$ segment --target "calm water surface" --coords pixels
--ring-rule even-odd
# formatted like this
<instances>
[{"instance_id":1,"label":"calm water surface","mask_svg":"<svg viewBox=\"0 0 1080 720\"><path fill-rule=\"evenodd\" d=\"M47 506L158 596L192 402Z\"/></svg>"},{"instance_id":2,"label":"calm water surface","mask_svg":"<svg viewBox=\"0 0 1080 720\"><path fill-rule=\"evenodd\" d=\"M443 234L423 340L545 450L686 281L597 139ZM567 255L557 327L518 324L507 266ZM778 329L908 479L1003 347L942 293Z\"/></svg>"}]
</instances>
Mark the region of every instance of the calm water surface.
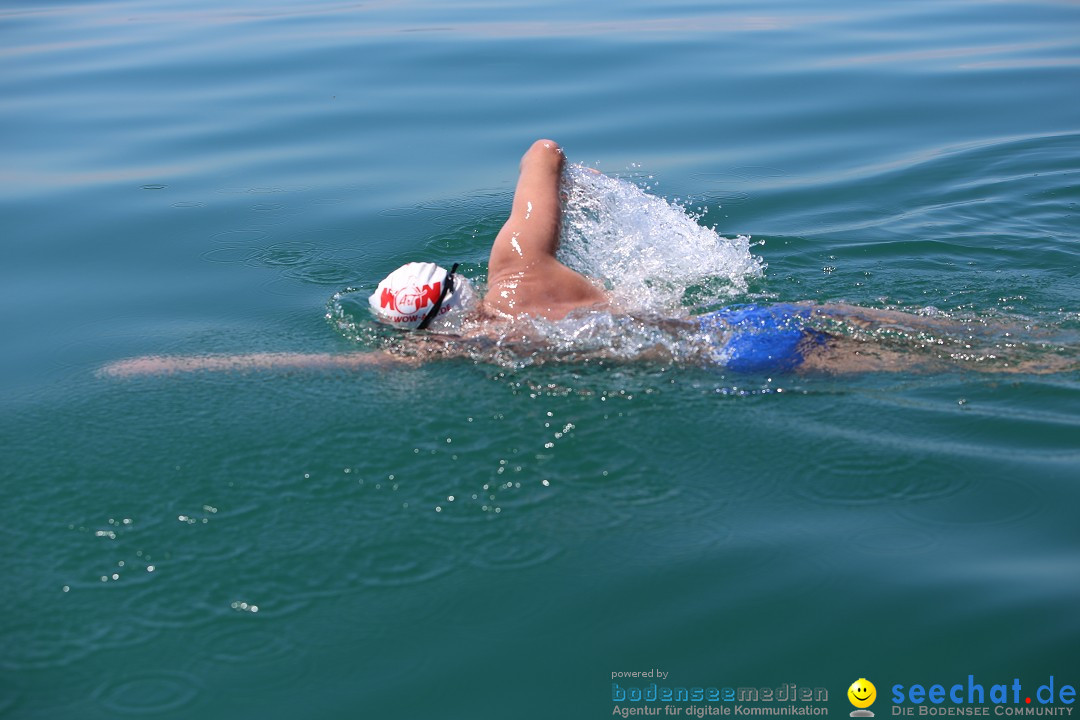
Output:
<instances>
[{"instance_id":1,"label":"calm water surface","mask_svg":"<svg viewBox=\"0 0 1080 720\"><path fill-rule=\"evenodd\" d=\"M827 687L830 717L847 716L846 687L861 676L878 684L877 715L890 713L890 686L964 681L1080 684L1080 376L981 373L977 352L945 373L769 378L654 365L505 367L464 362L347 373L202 374L120 381L95 374L104 363L147 353L345 352L359 342L324 317L336 292L369 288L406 260L458 261L478 281L510 200L518 157L535 137L555 137L571 157L680 203L724 236L750 235L764 273L716 287L723 299L843 301L1024 326L1010 354L1075 359L1080 331L1080 7L1070 2L742 3L131 2L8 3L0 11L0 328L0 494L6 585L0 612L0 716L16 718L206 717L610 718L612 672L663 668L672 685Z\"/></svg>"}]
</instances>

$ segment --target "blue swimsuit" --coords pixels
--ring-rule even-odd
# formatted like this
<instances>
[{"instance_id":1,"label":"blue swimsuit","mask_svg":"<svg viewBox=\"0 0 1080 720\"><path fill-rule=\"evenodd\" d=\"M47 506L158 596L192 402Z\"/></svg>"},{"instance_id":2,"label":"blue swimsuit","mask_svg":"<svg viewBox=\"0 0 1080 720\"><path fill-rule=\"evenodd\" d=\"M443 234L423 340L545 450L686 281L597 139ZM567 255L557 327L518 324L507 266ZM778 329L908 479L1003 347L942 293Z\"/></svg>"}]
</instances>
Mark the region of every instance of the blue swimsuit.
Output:
<instances>
[{"instance_id":1,"label":"blue swimsuit","mask_svg":"<svg viewBox=\"0 0 1080 720\"><path fill-rule=\"evenodd\" d=\"M698 317L699 327L706 332L727 339L713 351L714 359L728 369L738 372L788 371L797 368L804 360L802 349L808 344L823 345L826 339L825 334L806 327L806 322L811 316L811 307L788 304L765 306L742 304L725 307Z\"/></svg>"}]
</instances>

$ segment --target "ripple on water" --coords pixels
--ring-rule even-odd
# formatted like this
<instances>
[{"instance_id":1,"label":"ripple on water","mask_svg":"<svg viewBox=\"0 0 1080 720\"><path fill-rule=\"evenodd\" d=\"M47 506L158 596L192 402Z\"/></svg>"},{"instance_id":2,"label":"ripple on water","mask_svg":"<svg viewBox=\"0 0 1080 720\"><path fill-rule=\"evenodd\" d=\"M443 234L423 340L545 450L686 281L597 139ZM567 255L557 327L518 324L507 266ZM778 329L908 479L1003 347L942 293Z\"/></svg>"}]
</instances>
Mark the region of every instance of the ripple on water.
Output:
<instances>
[{"instance_id":1,"label":"ripple on water","mask_svg":"<svg viewBox=\"0 0 1080 720\"><path fill-rule=\"evenodd\" d=\"M440 544L416 538L397 540L374 540L358 552L357 570L361 584L371 587L394 587L426 583L449 573L458 566L460 558L448 548Z\"/></svg>"},{"instance_id":2,"label":"ripple on water","mask_svg":"<svg viewBox=\"0 0 1080 720\"><path fill-rule=\"evenodd\" d=\"M680 495L680 489L674 485L659 486L652 484L642 484L624 480L616 480L611 483L607 493L610 500L626 508L638 508L663 505L676 502Z\"/></svg>"},{"instance_id":3,"label":"ripple on water","mask_svg":"<svg viewBox=\"0 0 1080 720\"><path fill-rule=\"evenodd\" d=\"M201 685L197 677L189 673L175 672L152 672L130 677L120 678L110 677L94 691L93 698L101 707L110 712L126 715L145 715L176 711L185 707L196 697L201 689Z\"/></svg>"},{"instance_id":4,"label":"ripple on water","mask_svg":"<svg viewBox=\"0 0 1080 720\"><path fill-rule=\"evenodd\" d=\"M693 173L689 177L702 183L709 199L719 203L721 207L742 204L753 196L748 189L763 183L768 184L778 178L787 177L791 174L785 170L761 166L741 166L722 171Z\"/></svg>"},{"instance_id":5,"label":"ripple on water","mask_svg":"<svg viewBox=\"0 0 1080 720\"><path fill-rule=\"evenodd\" d=\"M264 186L262 187L227 187L218 189L216 192L220 194L241 194L264 195L296 193L306 192L312 189L308 186Z\"/></svg>"},{"instance_id":6,"label":"ripple on water","mask_svg":"<svg viewBox=\"0 0 1080 720\"><path fill-rule=\"evenodd\" d=\"M868 443L829 438L823 440L813 456L811 464L791 489L795 494L815 502L842 505L868 505L920 500L957 494L968 484L963 471L948 460L936 456L932 461L918 455L911 449L892 448Z\"/></svg>"},{"instance_id":7,"label":"ripple on water","mask_svg":"<svg viewBox=\"0 0 1080 720\"><path fill-rule=\"evenodd\" d=\"M219 595L215 597L215 611L218 615L247 616L260 619L276 619L291 616L310 607L317 599L339 595L342 591L339 585L323 583L327 576L316 573L301 579L293 576L280 576L268 580L264 577L253 579L244 584L245 590L241 592L234 592L230 597L236 598L228 602L222 600ZM251 586L256 589L248 590Z\"/></svg>"},{"instance_id":8,"label":"ripple on water","mask_svg":"<svg viewBox=\"0 0 1080 720\"><path fill-rule=\"evenodd\" d=\"M358 247L354 229L321 229L292 235L263 249L262 253L254 262L267 267L279 267L288 272L316 283L341 285L356 278L356 264L371 261L362 248Z\"/></svg>"},{"instance_id":9,"label":"ripple on water","mask_svg":"<svg viewBox=\"0 0 1080 720\"><path fill-rule=\"evenodd\" d=\"M259 292L264 292L278 297L293 298L306 298L311 296L311 289L309 285L296 279L283 275L271 278L259 285Z\"/></svg>"},{"instance_id":10,"label":"ripple on water","mask_svg":"<svg viewBox=\"0 0 1080 720\"><path fill-rule=\"evenodd\" d=\"M900 510L900 515L916 523L940 527L990 526L1018 522L1037 514L1045 508L1047 501L1043 492L1032 482L1017 477L1011 478L991 477L976 478L970 482L966 492L943 497L933 498Z\"/></svg>"},{"instance_id":11,"label":"ripple on water","mask_svg":"<svg viewBox=\"0 0 1080 720\"><path fill-rule=\"evenodd\" d=\"M421 215L428 215L442 219L443 221L461 218L474 218L481 213L477 209L485 206L504 207L509 204L510 198L508 194L497 192L476 192L465 194L459 198L449 198L437 201L426 201L407 206L380 209L379 214L385 217L395 218L410 217Z\"/></svg>"},{"instance_id":12,"label":"ripple on water","mask_svg":"<svg viewBox=\"0 0 1080 720\"><path fill-rule=\"evenodd\" d=\"M219 624L204 634L203 651L210 659L221 663L248 666L260 664L271 664L290 656L290 674L294 673L298 661L302 661L306 654L297 652L298 645L277 629L269 629L265 626L242 622L236 622L226 627Z\"/></svg>"},{"instance_id":13,"label":"ripple on water","mask_svg":"<svg viewBox=\"0 0 1080 720\"><path fill-rule=\"evenodd\" d=\"M236 229L234 230L228 230L216 233L211 236L210 240L216 243L232 246L246 246L258 250L257 244L267 239L268 235L266 231L258 229Z\"/></svg>"},{"instance_id":14,"label":"ripple on water","mask_svg":"<svg viewBox=\"0 0 1080 720\"><path fill-rule=\"evenodd\" d=\"M517 481L504 481L494 475L488 482L473 488L467 488L456 494L443 495L432 500L425 501L421 507L426 510L436 510L432 521L442 525L468 525L483 526L497 517L510 515L520 518L547 504L561 493L557 487L545 486L535 478Z\"/></svg>"},{"instance_id":15,"label":"ripple on water","mask_svg":"<svg viewBox=\"0 0 1080 720\"><path fill-rule=\"evenodd\" d=\"M594 493L579 495L578 501L563 506L564 513L559 517L560 525L567 538L576 538L579 534L588 537L614 530L622 527L633 521L634 515L625 508L617 506L602 496Z\"/></svg>"},{"instance_id":16,"label":"ripple on water","mask_svg":"<svg viewBox=\"0 0 1080 720\"><path fill-rule=\"evenodd\" d=\"M288 277L297 279L309 284L340 286L355 278L356 272L352 267L344 263L326 260L310 262L301 267L290 269L284 274Z\"/></svg>"},{"instance_id":17,"label":"ripple on water","mask_svg":"<svg viewBox=\"0 0 1080 720\"><path fill-rule=\"evenodd\" d=\"M768 498L778 493L783 474L773 472L756 473L751 480L745 477L736 470L727 471L728 463L733 468L739 468L742 461L739 455L753 447L752 441L733 432L725 438L724 448L702 446L691 450L682 462L687 469L684 492L689 493L697 500L696 505L687 510L688 514L715 512L731 507L769 502Z\"/></svg>"},{"instance_id":18,"label":"ripple on water","mask_svg":"<svg viewBox=\"0 0 1080 720\"><path fill-rule=\"evenodd\" d=\"M156 615L158 607L154 601L148 599L147 591L158 583L149 579L144 564L131 562L111 562L106 565L97 564L78 581L70 581L56 588L56 597L44 596L38 603L38 609L48 615L50 621L31 628L3 629L7 642L6 652L0 660L0 669L12 670L53 668L68 666L105 649L129 648L149 644L158 637L158 628L145 625L141 621L144 615Z\"/></svg>"},{"instance_id":19,"label":"ripple on water","mask_svg":"<svg viewBox=\"0 0 1080 720\"><path fill-rule=\"evenodd\" d=\"M662 556L666 559L674 557L690 557L713 550L729 542L733 535L733 529L718 516L703 514L688 517L680 513L677 521L662 528L654 528L642 536L641 540L643 547L663 550Z\"/></svg>"},{"instance_id":20,"label":"ripple on water","mask_svg":"<svg viewBox=\"0 0 1080 720\"><path fill-rule=\"evenodd\" d=\"M484 532L476 533L469 539L469 562L472 566L486 570L501 571L516 570L540 566L560 556L566 548L560 539L545 533L539 533L532 529L522 530L516 524L504 519L493 523Z\"/></svg>"},{"instance_id":21,"label":"ripple on water","mask_svg":"<svg viewBox=\"0 0 1080 720\"><path fill-rule=\"evenodd\" d=\"M872 185L882 182L893 188L908 188L908 197L898 198L903 203L904 213L887 217L891 231L906 237L916 237L931 228L935 237L969 235L971 227L985 226L1015 232L1017 238L1070 235L1059 219L1069 214L1064 199L1071 197L1069 175L1075 168L1075 160L1080 134L1025 137L953 148L943 148L923 162L903 165L867 182ZM944 186L937 178L962 176L973 167L981 168L973 179ZM1027 253L1032 249L1019 244L1009 248L1012 252ZM1052 202L1049 214L1043 204L1048 200ZM1041 249L1048 249L1045 240L1040 240Z\"/></svg>"},{"instance_id":22,"label":"ripple on water","mask_svg":"<svg viewBox=\"0 0 1080 720\"><path fill-rule=\"evenodd\" d=\"M83 623L76 626L58 621L31 628L27 628L14 631L5 628L5 651L0 657L0 669L8 672L67 667L84 659L97 651L113 628L104 622L94 624Z\"/></svg>"},{"instance_id":23,"label":"ripple on water","mask_svg":"<svg viewBox=\"0 0 1080 720\"><path fill-rule=\"evenodd\" d=\"M201 258L209 262L228 264L239 263L246 263L250 261L259 253L258 249L245 244L232 243L226 244L222 243L217 247L201 254Z\"/></svg>"},{"instance_id":24,"label":"ripple on water","mask_svg":"<svg viewBox=\"0 0 1080 720\"><path fill-rule=\"evenodd\" d=\"M187 593L175 587L176 583L170 583L170 587L163 586L161 590L152 594L142 593L130 596L126 605L133 611L131 617L135 624L145 629L155 630L180 628L189 629L205 625L214 618L214 604L206 595L209 591L204 584L193 584Z\"/></svg>"},{"instance_id":25,"label":"ripple on water","mask_svg":"<svg viewBox=\"0 0 1080 720\"><path fill-rule=\"evenodd\" d=\"M850 536L851 547L873 554L888 555L910 555L928 552L934 549L938 542L936 536L922 529L908 525L893 525L866 528Z\"/></svg>"},{"instance_id":26,"label":"ripple on water","mask_svg":"<svg viewBox=\"0 0 1080 720\"><path fill-rule=\"evenodd\" d=\"M614 491L614 497L620 502L627 502L625 508L633 513L636 521L646 526L654 524L660 527L669 528L673 517L679 518L680 522L706 521L722 517L730 504L726 489L713 485L692 483L686 478L664 477L665 487L633 489L626 493L619 490ZM650 498L644 497L643 491L653 494Z\"/></svg>"},{"instance_id":27,"label":"ripple on water","mask_svg":"<svg viewBox=\"0 0 1080 720\"><path fill-rule=\"evenodd\" d=\"M286 268L305 265L323 258L323 252L311 241L288 241L273 244L263 248L250 260L251 264L256 266Z\"/></svg>"}]
</instances>

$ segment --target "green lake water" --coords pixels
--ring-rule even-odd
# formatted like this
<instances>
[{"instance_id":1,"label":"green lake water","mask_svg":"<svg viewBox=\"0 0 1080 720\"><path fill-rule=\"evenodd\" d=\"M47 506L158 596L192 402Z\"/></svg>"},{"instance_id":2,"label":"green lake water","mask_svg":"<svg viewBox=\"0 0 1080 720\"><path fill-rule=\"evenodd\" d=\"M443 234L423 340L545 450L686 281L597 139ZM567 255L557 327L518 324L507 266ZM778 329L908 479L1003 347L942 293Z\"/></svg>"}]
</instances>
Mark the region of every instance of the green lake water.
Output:
<instances>
[{"instance_id":1,"label":"green lake water","mask_svg":"<svg viewBox=\"0 0 1080 720\"><path fill-rule=\"evenodd\" d=\"M737 703L617 701L628 686L825 688L827 717L848 717L847 686L862 677L877 684L876 717L894 715L893 685L1021 684L1022 696L1007 708L1074 709L1076 704L1040 702L1039 685L1080 686L1080 374L981 372L1014 359L1075 361L1080 338L1080 6L1069 2L489 2L10 2L0 9L0 328L0 531L7 581L0 603L0 718L609 718L616 708L723 708ZM137 355L371 350L380 336L357 311L347 332L326 317L347 290L371 291L385 274L410 259L454 263L482 283L488 249L507 213L521 153L539 136L557 139L571 158L671 202L646 244L621 239L642 263L687 221L714 229L725 242L749 235L744 267L688 289L692 303L838 301L1018 328L990 350L950 345L945 370L849 375L738 375L715 368L642 363L495 364L465 360L348 372L203 373L130 379L102 377L103 365ZM667 679L612 675L660 669Z\"/></svg>"}]
</instances>

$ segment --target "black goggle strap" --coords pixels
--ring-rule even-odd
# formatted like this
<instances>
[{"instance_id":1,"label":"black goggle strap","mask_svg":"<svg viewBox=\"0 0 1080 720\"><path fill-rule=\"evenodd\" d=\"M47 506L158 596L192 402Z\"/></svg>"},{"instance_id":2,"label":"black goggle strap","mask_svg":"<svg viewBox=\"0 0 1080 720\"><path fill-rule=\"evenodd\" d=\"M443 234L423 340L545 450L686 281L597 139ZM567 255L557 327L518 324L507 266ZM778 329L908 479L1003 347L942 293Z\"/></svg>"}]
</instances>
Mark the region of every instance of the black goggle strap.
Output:
<instances>
[{"instance_id":1,"label":"black goggle strap","mask_svg":"<svg viewBox=\"0 0 1080 720\"><path fill-rule=\"evenodd\" d=\"M434 318L437 316L446 297L453 289L453 284L455 273L460 263L454 263L451 269L444 279L442 289L438 298L424 318L419 324L416 329L421 330L426 329Z\"/></svg>"}]
</instances>

